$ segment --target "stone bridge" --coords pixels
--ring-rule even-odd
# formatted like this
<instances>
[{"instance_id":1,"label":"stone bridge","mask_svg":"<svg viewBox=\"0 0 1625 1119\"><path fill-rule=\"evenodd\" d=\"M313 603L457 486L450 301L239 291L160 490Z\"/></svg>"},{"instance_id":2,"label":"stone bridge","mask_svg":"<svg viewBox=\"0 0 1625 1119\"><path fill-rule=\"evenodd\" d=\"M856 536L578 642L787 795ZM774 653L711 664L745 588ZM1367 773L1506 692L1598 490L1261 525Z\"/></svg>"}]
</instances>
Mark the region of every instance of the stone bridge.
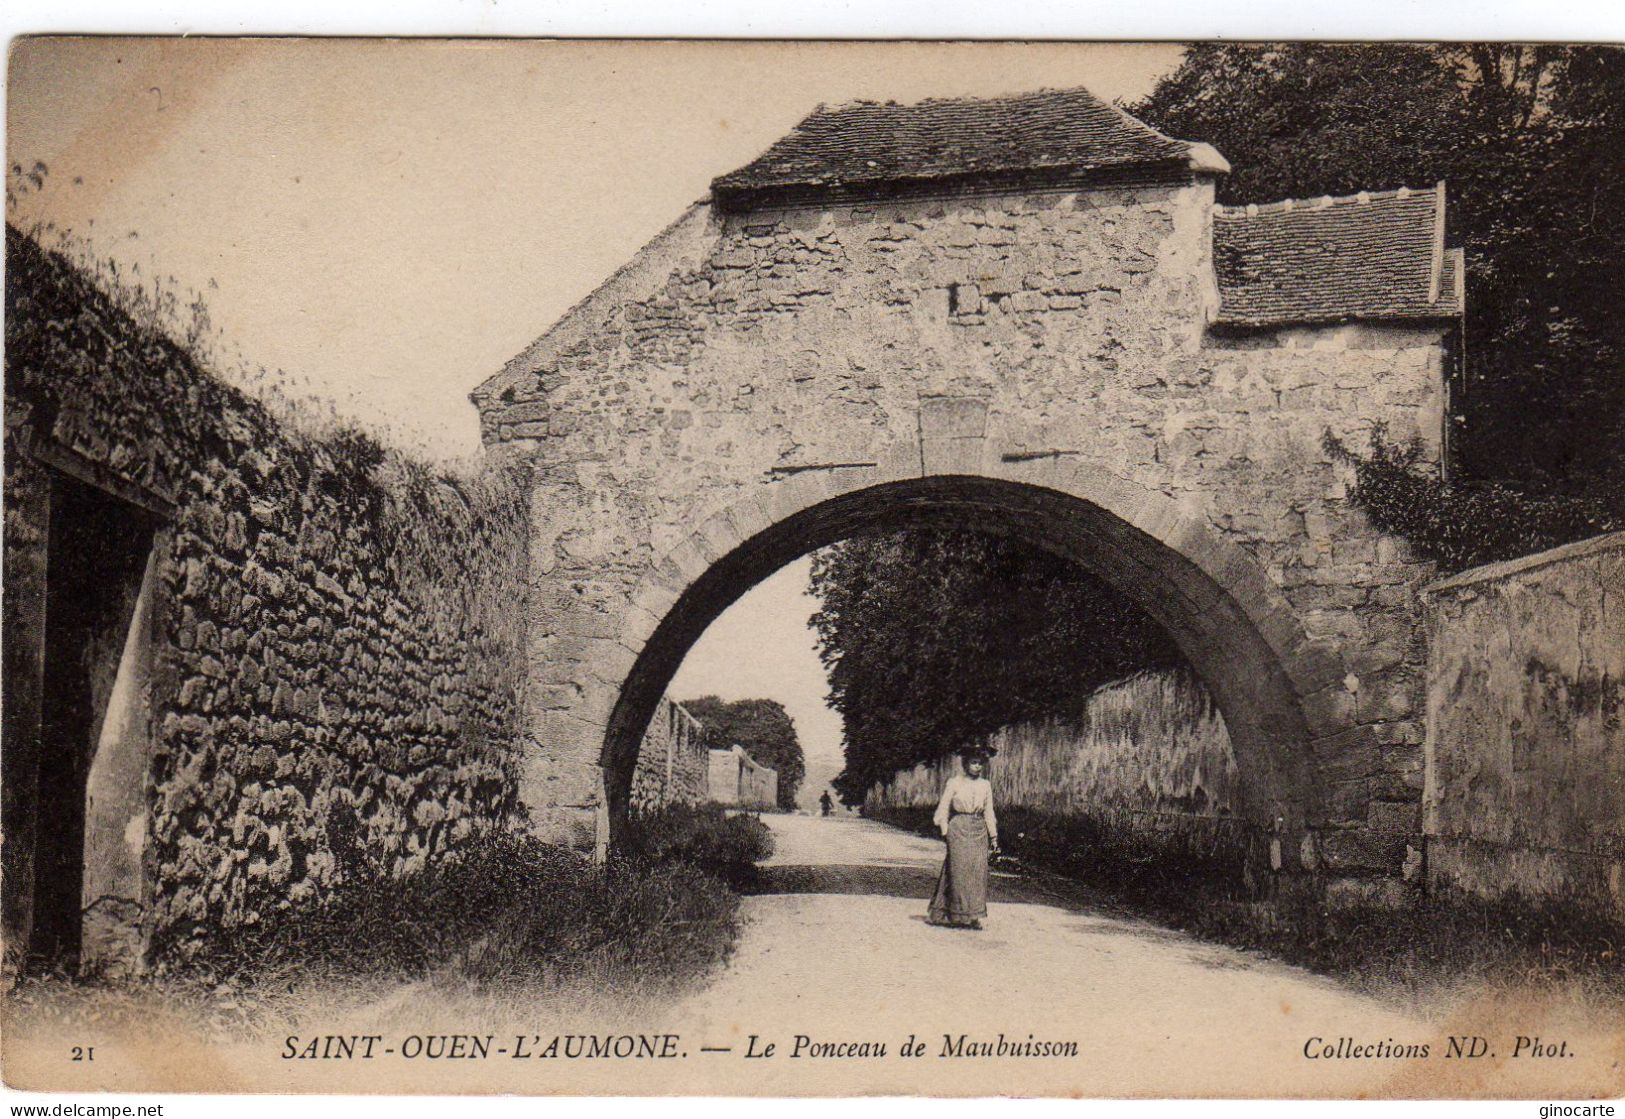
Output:
<instances>
[{"instance_id":1,"label":"stone bridge","mask_svg":"<svg viewBox=\"0 0 1625 1119\"><path fill-rule=\"evenodd\" d=\"M684 653L722 609L786 561L846 537L906 525L958 525L1020 535L1101 575L1164 625L1211 691L1230 729L1246 807L1277 867L1354 874L1397 872L1420 831L1424 687L1417 590L1433 573L1350 503L1348 472L1322 450L1326 431L1359 446L1376 423L1442 470L1463 298L1461 256L1444 248L1444 186L1230 208L1215 205L1215 184L1229 165L1206 144L1171 139L1080 90L998 99L821 108L752 164L716 179L710 192L473 395L489 450L533 463L523 800L546 833L579 845L602 841L628 800L638 743Z\"/></svg>"}]
</instances>

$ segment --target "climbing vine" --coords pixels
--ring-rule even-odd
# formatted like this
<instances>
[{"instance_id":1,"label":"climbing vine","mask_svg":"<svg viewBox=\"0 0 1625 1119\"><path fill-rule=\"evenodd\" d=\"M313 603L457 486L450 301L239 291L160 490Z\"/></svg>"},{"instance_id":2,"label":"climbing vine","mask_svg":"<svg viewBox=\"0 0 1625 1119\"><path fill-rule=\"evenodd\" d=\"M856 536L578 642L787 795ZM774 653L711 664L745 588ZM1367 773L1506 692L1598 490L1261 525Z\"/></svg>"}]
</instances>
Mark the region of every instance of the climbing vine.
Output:
<instances>
[{"instance_id":1,"label":"climbing vine","mask_svg":"<svg viewBox=\"0 0 1625 1119\"><path fill-rule=\"evenodd\" d=\"M1557 493L1533 494L1498 483L1448 484L1420 462L1421 444L1390 442L1384 425L1373 425L1367 452L1359 454L1327 430L1322 445L1334 460L1353 466L1356 480L1350 496L1379 529L1405 538L1421 556L1450 571L1526 555L1599 533L1625 528L1625 514L1606 499Z\"/></svg>"}]
</instances>

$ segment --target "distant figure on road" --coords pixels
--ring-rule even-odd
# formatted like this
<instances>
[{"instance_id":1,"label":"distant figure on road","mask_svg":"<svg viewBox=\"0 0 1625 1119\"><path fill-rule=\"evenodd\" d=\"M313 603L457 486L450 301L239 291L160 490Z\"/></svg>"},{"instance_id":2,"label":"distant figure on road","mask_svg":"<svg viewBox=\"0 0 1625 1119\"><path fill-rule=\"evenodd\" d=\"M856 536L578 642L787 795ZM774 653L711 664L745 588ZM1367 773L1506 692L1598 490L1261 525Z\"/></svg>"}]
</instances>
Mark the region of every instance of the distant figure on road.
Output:
<instances>
[{"instance_id":1,"label":"distant figure on road","mask_svg":"<svg viewBox=\"0 0 1625 1119\"><path fill-rule=\"evenodd\" d=\"M822 811L822 815L826 817L831 815L833 808L833 801L828 791L826 789L822 794L819 801Z\"/></svg>"},{"instance_id":2,"label":"distant figure on road","mask_svg":"<svg viewBox=\"0 0 1625 1119\"><path fill-rule=\"evenodd\" d=\"M948 779L933 820L947 842L945 861L927 916L929 924L960 928L981 929L981 919L987 915L986 902L990 852L998 849L997 823L990 782L984 777L993 748L978 747L961 752L963 775Z\"/></svg>"}]
</instances>

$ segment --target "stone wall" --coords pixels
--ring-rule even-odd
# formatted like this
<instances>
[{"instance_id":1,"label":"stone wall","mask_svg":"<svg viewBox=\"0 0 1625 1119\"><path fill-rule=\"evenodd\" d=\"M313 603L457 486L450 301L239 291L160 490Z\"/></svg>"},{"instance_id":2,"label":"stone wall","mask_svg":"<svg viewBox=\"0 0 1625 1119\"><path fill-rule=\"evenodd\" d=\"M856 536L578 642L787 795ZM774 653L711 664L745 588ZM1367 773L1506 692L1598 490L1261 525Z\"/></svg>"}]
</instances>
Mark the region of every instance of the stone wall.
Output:
<instances>
[{"instance_id":1,"label":"stone wall","mask_svg":"<svg viewBox=\"0 0 1625 1119\"><path fill-rule=\"evenodd\" d=\"M310 901L370 868L400 875L514 815L523 674L528 489L517 466L500 464L473 478L440 477L354 433L304 434L198 369L184 351L135 324L59 258L7 229L5 852L7 943L24 945L56 877L36 873L40 860L79 858L44 821L83 805L86 893L114 882L123 930L92 930L87 955L185 947L216 929L268 919L276 910ZM129 604L121 599L97 634L119 671L65 705L91 711L82 763L63 766L51 736L52 691L64 683L44 667L87 641L52 624L48 602L111 600L93 578L103 556L74 584L73 532L91 539L114 522L144 531Z\"/></svg>"},{"instance_id":2,"label":"stone wall","mask_svg":"<svg viewBox=\"0 0 1625 1119\"><path fill-rule=\"evenodd\" d=\"M755 762L742 747L735 745L725 750L715 749L709 750L709 794L712 801L719 804L755 809L774 809L777 805L777 791L778 777L774 769Z\"/></svg>"},{"instance_id":3,"label":"stone wall","mask_svg":"<svg viewBox=\"0 0 1625 1119\"><path fill-rule=\"evenodd\" d=\"M709 797L708 752L704 744L701 724L681 704L663 697L642 740L632 783L631 804L633 812L650 812L666 806L704 803Z\"/></svg>"},{"instance_id":4,"label":"stone wall","mask_svg":"<svg viewBox=\"0 0 1625 1119\"><path fill-rule=\"evenodd\" d=\"M1428 777L1425 797L1426 863L1429 878L1488 894L1575 895L1625 906L1625 594L1625 533L1616 533L1501 564L1476 569L1428 587Z\"/></svg>"},{"instance_id":5,"label":"stone wall","mask_svg":"<svg viewBox=\"0 0 1625 1119\"><path fill-rule=\"evenodd\" d=\"M1106 521L1079 526L1078 540L1120 539L1089 559L1170 628L1224 707L1245 777L1262 775L1254 810L1261 818L1312 816L1327 863L1344 872L1396 871L1419 822L1423 687L1416 588L1433 574L1400 540L1377 532L1348 498L1348 472L1322 452L1325 430L1358 447L1379 420L1396 440L1420 439L1425 463L1439 461L1445 326L1359 324L1226 334L1213 330L1212 181L1186 183L836 205L725 216L699 204L476 393L486 441L533 457L536 469L531 730L542 748L527 770L525 799L540 805L583 804L629 769L627 754L701 617L748 587L745 551L723 557L818 503L906 480L992 478L1109 502ZM838 536L839 525L762 546L761 571ZM661 628L678 602L714 570L695 622ZM1210 592L1248 614L1244 627L1220 618ZM850 520L910 514L877 501ZM1037 519L1031 532L1054 535L1069 526ZM963 516L988 524L987 508Z\"/></svg>"},{"instance_id":6,"label":"stone wall","mask_svg":"<svg viewBox=\"0 0 1625 1119\"><path fill-rule=\"evenodd\" d=\"M777 808L778 775L775 769L757 763L747 756L740 759L738 804L746 808L771 810Z\"/></svg>"},{"instance_id":7,"label":"stone wall","mask_svg":"<svg viewBox=\"0 0 1625 1119\"><path fill-rule=\"evenodd\" d=\"M1058 813L1105 814L1154 831L1174 827L1190 817L1232 817L1239 808L1239 781L1224 721L1202 684L1186 669L1143 672L1095 691L1078 719L1005 727L986 740L999 751L989 767L997 803L1042 809ZM936 805L946 779L961 771L957 757L897 774L887 785L872 790L866 802L873 807Z\"/></svg>"}]
</instances>

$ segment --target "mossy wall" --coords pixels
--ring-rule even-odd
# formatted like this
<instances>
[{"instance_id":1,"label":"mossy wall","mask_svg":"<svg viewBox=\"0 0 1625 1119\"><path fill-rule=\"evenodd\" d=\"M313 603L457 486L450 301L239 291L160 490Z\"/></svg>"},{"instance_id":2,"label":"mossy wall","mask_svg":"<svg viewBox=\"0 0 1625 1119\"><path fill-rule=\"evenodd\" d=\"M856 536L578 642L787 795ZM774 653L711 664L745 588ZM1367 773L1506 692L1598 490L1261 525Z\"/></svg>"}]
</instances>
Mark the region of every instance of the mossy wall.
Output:
<instances>
[{"instance_id":1,"label":"mossy wall","mask_svg":"<svg viewBox=\"0 0 1625 1119\"><path fill-rule=\"evenodd\" d=\"M27 942L37 828L31 790L55 762L39 746L40 653L53 639L43 606L51 577L49 527L64 474L140 507L153 523L149 677L143 735L91 744L92 750L146 750L138 809L129 819L105 819L89 804L86 847L139 863L138 925L110 938L136 953L181 949L198 938L329 891L368 863L401 874L514 817L522 736L517 719L523 676L529 486L517 465L493 460L471 476L441 475L353 431L301 429L213 377L171 341L140 326L61 258L8 227L6 339L6 878L8 941Z\"/></svg>"}]
</instances>

